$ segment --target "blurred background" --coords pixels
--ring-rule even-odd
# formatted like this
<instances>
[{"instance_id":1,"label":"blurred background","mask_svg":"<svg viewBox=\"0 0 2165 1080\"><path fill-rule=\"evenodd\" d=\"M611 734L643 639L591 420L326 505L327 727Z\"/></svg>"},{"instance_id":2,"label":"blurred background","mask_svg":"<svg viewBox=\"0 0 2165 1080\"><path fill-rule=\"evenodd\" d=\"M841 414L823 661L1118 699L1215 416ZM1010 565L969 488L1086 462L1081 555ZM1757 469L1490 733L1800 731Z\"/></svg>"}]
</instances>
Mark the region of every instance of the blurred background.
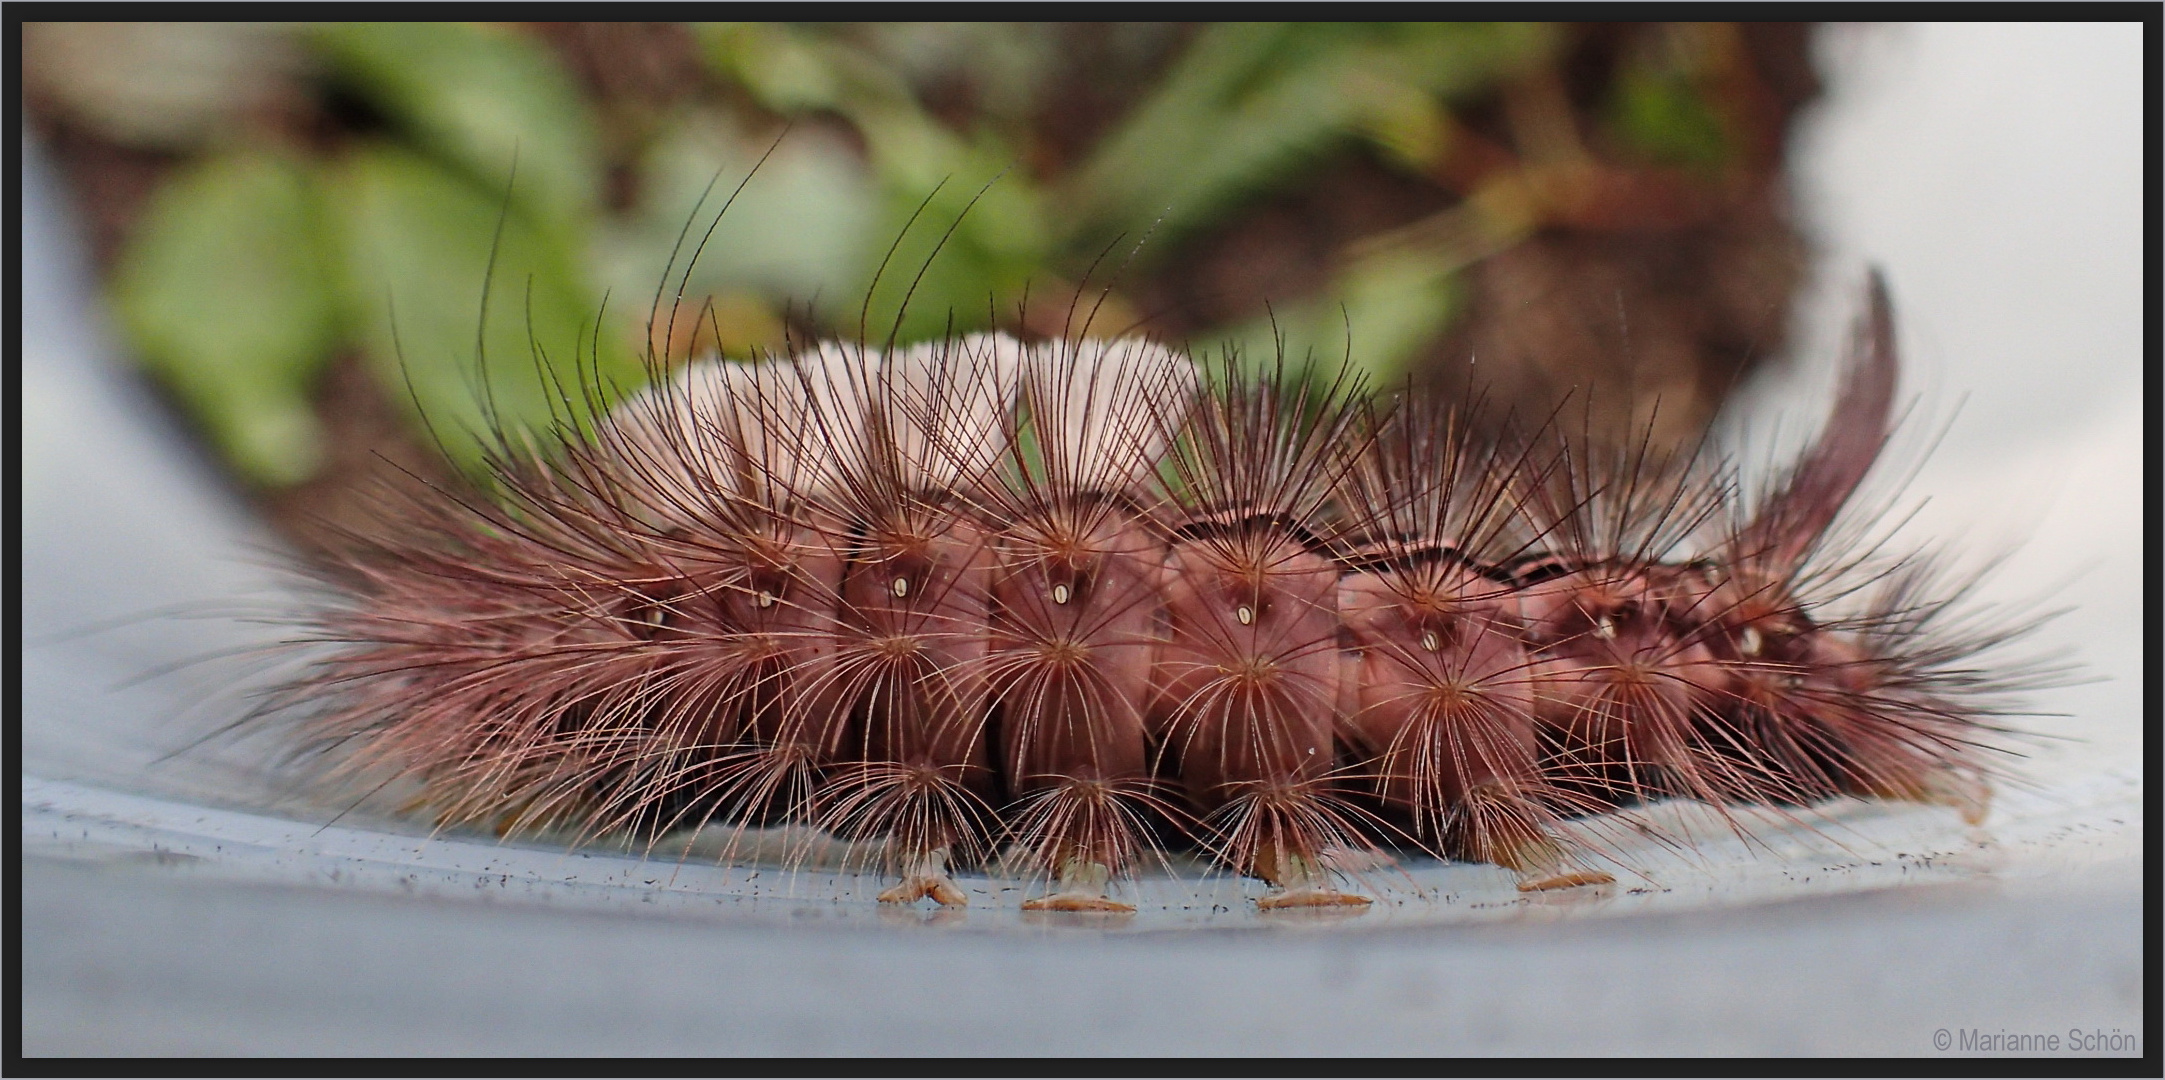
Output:
<instances>
[{"instance_id":1,"label":"blurred background","mask_svg":"<svg viewBox=\"0 0 2165 1080\"><path fill-rule=\"evenodd\" d=\"M1808 252L1791 220L1782 159L1792 121L1819 92L1803 24L644 24L192 25L88 23L25 27L25 107L88 222L95 267L132 352L288 538L313 544L323 522L348 523L376 455L442 480L417 412L428 413L459 464L473 464L479 380L511 423L549 418L542 367L626 389L644 377L643 356L674 362L715 348L737 358L817 337L920 338L996 326L1027 337L1142 332L1195 349L1352 362L1378 384L1407 376L1542 413L1562 392L1590 389L1603 425L1652 422L1664 442L1693 437L1751 368L1781 351ZM698 233L744 183L692 271L675 325L648 319L679 233ZM481 292L495 254L487 369L475 363Z\"/></svg>"},{"instance_id":2,"label":"blurred background","mask_svg":"<svg viewBox=\"0 0 2165 1080\"><path fill-rule=\"evenodd\" d=\"M1812 27L372 27L26 26L23 38L21 699L20 1024L24 1053L1014 1054L1937 1054L1936 1032L2118 1033L2106 1053L2140 1053L2146 1004L2145 415L2146 99L2141 25L1820 25ZM714 313L676 336L741 357L789 338L893 325L906 284L865 286L920 204L894 260L912 271L953 227L904 316L904 336L982 325L1057 334L1074 299L1111 287L1098 319L1214 349L1269 341L1272 316L1292 349L1351 356L1370 373L1464 387L1466 360L1513 402L1594 385L1622 423L1660 396L1664 439L1734 415L1755 457L1819 424L1864 265L1884 266L1898 304L1908 418L1876 485L1913 539L2000 564L1978 599L2071 608L2037 635L2097 679L2040 695L1989 819L1976 829L1935 808L1840 802L1745 846L1717 827L1644 887L1529 900L1484 866L1415 864L1368 916L1332 926L1262 919L1224 880L1108 928L1026 922L998 897L945 920L889 911L816 882L776 899L701 867L436 835L331 809L266 772L260 748L198 741L248 705L250 659L296 600L285 569L383 461L446 481L415 415L472 419L479 284L498 248L489 389L507 411L536 407L530 344L562 371L636 380L660 266L710 180L730 190L770 148L687 288Z\"/></svg>"}]
</instances>

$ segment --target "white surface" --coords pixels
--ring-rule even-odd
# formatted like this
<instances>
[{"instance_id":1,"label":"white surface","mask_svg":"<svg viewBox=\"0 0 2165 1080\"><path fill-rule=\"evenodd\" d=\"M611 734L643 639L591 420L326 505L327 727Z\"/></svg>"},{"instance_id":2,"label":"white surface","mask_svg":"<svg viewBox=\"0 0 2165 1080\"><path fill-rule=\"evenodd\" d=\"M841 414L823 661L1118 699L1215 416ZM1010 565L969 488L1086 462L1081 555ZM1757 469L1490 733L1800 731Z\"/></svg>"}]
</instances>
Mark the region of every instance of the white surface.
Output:
<instances>
[{"instance_id":1,"label":"white surface","mask_svg":"<svg viewBox=\"0 0 2165 1080\"><path fill-rule=\"evenodd\" d=\"M1995 589L2019 598L2088 567L2061 595L2081 608L2046 631L2112 682L2055 692L2046 705L2069 714L2028 725L2068 738L2032 748L2029 790L2005 792L1982 831L1925 808L1832 806L1819 833L1768 827L1766 851L1710 839L1694 864L1652 862L1658 878L1596 893L1521 899L1492 868L1426 866L1378 879L1385 903L1355 919L1266 919L1252 913L1239 882L1144 882L1145 911L1115 925L1024 919L990 881L965 913L884 912L852 884L804 874L781 887L698 866L411 836L314 812L265 781L241 748L161 756L241 705L233 667L207 664L118 692L111 688L166 662L265 640L266 630L226 620L161 618L24 650L24 1052L1229 1053L1933 1052L1936 1029L2138 1031L2142 1012L2140 479L2142 62L2139 29L1936 26L1830 38L1834 91L1798 147L1800 204L1828 242L1830 297L1845 297L1865 258L1886 266L1899 307L1909 378L1941 417L1966 393L1955 426L1910 491L1932 497L1918 530L1982 552L2031 534ZM274 603L278 581L249 550L269 542L109 359L44 178L25 165L24 628L28 640L172 604ZM1846 314L1828 302L1810 321L1822 344ZM1796 369L1804 386L1827 370L1825 344ZM1817 421L1773 384L1762 393Z\"/></svg>"}]
</instances>

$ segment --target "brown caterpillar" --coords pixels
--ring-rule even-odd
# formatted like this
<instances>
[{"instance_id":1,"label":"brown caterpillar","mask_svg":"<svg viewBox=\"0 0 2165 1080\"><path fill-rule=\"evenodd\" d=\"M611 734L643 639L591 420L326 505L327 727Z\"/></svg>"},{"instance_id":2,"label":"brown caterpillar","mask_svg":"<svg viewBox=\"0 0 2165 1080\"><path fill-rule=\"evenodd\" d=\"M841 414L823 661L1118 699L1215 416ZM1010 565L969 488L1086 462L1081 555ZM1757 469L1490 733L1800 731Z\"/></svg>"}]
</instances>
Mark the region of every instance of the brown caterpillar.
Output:
<instances>
[{"instance_id":1,"label":"brown caterpillar","mask_svg":"<svg viewBox=\"0 0 2165 1080\"><path fill-rule=\"evenodd\" d=\"M1890 299L1874 274L1832 418L1798 462L1748 505L1737 469L1708 455L1602 445L1559 419L1511 424L1409 387L1373 397L1353 381L1203 364L1144 339L1021 342L993 333L889 349L831 343L750 363L705 361L657 378L595 427L540 440L501 431L491 462L498 501L462 501L411 485L324 579L343 598L311 617L329 652L272 704L336 776L405 785L441 826L648 838L719 825L739 841L757 826L805 825L879 853L891 902L965 903L950 870L1017 858L1048 885L1026 908L1125 911L1113 883L1178 847L1270 884L1264 907L1370 903L1339 885L1344 869L1402 849L1505 865L1528 890L1609 882L1587 815L1658 798L1797 809L1842 795L1950 804L1974 821L1989 802L1995 698L2014 684L1965 665L2021 631L1951 632L1963 589L1941 585L1928 560L1852 551L1835 523L1890 436L1897 370Z\"/></svg>"}]
</instances>

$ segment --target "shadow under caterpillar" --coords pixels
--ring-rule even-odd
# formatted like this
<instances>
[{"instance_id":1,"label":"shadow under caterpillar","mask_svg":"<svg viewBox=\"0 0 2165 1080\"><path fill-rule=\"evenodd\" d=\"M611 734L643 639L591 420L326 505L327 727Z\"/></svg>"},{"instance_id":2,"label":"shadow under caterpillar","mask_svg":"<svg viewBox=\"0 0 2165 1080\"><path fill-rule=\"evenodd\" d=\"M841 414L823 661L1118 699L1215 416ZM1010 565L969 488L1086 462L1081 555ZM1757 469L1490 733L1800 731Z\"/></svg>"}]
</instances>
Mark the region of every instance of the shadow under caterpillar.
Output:
<instances>
[{"instance_id":1,"label":"shadow under caterpillar","mask_svg":"<svg viewBox=\"0 0 2165 1080\"><path fill-rule=\"evenodd\" d=\"M1562 414L1516 422L1406 386L1375 395L1353 378L1199 361L1145 338L960 336L904 347L829 342L750 362L651 363L653 382L584 429L495 432L492 502L400 485L375 529L318 570L334 600L307 614L304 640L327 649L252 721L290 727L331 778L403 785L440 826L646 840L721 827L726 858L751 858L771 826L857 841L893 883L881 901L965 904L952 870L1018 860L1045 885L1025 908L1120 912L1115 883L1178 848L1269 884L1263 907L1367 905L1344 879L1400 850L1503 865L1530 891L1610 882L1593 814L1662 797L1797 810L1841 796L1947 804L1974 822L1988 808L2001 697L2021 680L1970 666L2029 627L1963 624L1964 583L1836 527L1889 437L1898 372L1891 301L1873 274L1831 418L1800 459L1751 500L1733 462L1575 433Z\"/></svg>"}]
</instances>

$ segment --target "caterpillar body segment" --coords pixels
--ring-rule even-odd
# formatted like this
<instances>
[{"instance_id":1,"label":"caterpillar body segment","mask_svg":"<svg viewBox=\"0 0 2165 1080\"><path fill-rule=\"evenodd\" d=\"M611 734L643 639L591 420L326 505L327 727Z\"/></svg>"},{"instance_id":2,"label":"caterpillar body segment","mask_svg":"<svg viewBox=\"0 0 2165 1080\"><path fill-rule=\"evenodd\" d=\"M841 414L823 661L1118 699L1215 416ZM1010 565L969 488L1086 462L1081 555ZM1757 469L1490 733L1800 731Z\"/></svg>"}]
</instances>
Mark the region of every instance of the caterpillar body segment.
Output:
<instances>
[{"instance_id":1,"label":"caterpillar body segment","mask_svg":"<svg viewBox=\"0 0 2165 1080\"><path fill-rule=\"evenodd\" d=\"M1342 482L1338 546L1341 569L1338 605L1343 625L1344 711L1356 744L1369 759L1382 803L1409 819L1410 835L1446 857L1497 863L1519 872L1523 889L1597 882L1599 871L1567 869L1569 846L1554 835L1570 795L1551 783L1541 758L1538 724L1540 686L1519 591L1495 566L1520 551L1526 542L1510 496L1535 463L1482 436L1451 407L1432 398L1403 394L1396 399Z\"/></svg>"},{"instance_id":2,"label":"caterpillar body segment","mask_svg":"<svg viewBox=\"0 0 2165 1080\"><path fill-rule=\"evenodd\" d=\"M1158 669L1153 724L1193 808L1204 817L1205 843L1224 863L1276 886L1265 906L1365 905L1369 898L1333 889L1325 851L1370 851L1374 842L1337 761L1344 725L1337 565L1315 535L1344 467L1343 449L1360 435L1359 388L1344 381L1322 388L1307 380L1242 381L1229 361L1202 381L1161 471L1169 537L1164 594L1166 636Z\"/></svg>"},{"instance_id":3,"label":"caterpillar body segment","mask_svg":"<svg viewBox=\"0 0 2165 1080\"><path fill-rule=\"evenodd\" d=\"M1713 654L1674 617L1678 604L1668 567L1595 562L1526 585L1519 591L1539 689L1535 712L1553 742L1552 758L1558 779L1573 791L1622 804L1665 797L1690 798L1719 805L1736 792L1724 770L1694 748L1694 729L1702 704L1697 688L1712 675Z\"/></svg>"},{"instance_id":4,"label":"caterpillar body segment","mask_svg":"<svg viewBox=\"0 0 2165 1080\"><path fill-rule=\"evenodd\" d=\"M739 366L691 365L619 406L599 436L595 456L606 462L628 505L665 547L696 550L695 563L712 567L699 609L668 608L660 627L669 636L704 636L728 651L733 737L706 747L707 762L685 786L700 793L693 812L676 813L664 826L693 829L722 820L745 826L803 819L813 805L823 767L840 753L847 726L827 679L841 642L841 585L849 553L831 493L845 475L835 454L821 452L823 426L855 422L837 373L877 359L865 350L828 346L784 363Z\"/></svg>"},{"instance_id":5,"label":"caterpillar body segment","mask_svg":"<svg viewBox=\"0 0 2165 1080\"><path fill-rule=\"evenodd\" d=\"M1057 883L1052 892L1024 903L1035 910L1132 911L1105 891L1113 878L1131 873L1152 845L1148 821L1170 816L1151 774L1145 721L1159 652L1164 545L1138 500L1163 448L1155 417L1185 410L1193 390L1184 359L1151 342L1060 341L1022 351L1006 443L1015 451L985 500L1002 527L993 592L992 630L997 742L1004 773L1024 808L1008 834L1035 872Z\"/></svg>"},{"instance_id":6,"label":"caterpillar body segment","mask_svg":"<svg viewBox=\"0 0 2165 1080\"><path fill-rule=\"evenodd\" d=\"M1366 848L1361 831L1349 826L1335 775L1340 687L1336 567L1272 524L1253 521L1234 526L1237 534L1177 542L1166 564L1167 639L1159 659L1154 727L1194 809L1203 815L1213 849L1229 864L1281 888L1274 905L1366 903L1330 889L1320 853L1327 847Z\"/></svg>"},{"instance_id":7,"label":"caterpillar body segment","mask_svg":"<svg viewBox=\"0 0 2165 1080\"><path fill-rule=\"evenodd\" d=\"M814 424L840 452L829 470L836 481L813 496L826 503L843 561L838 589L836 649L818 676L816 698L843 732L816 800L816 820L831 832L884 842L884 864L905 879L881 898L908 902L928 895L944 904L963 904L965 896L948 877L948 865L978 863L990 849L1000 789L989 746L987 668L990 591L995 565L993 534L965 493L990 465L998 429L997 370L1014 359L1005 341L982 335L915 346L859 363L806 373L832 387L825 395L814 392Z\"/></svg>"},{"instance_id":8,"label":"caterpillar body segment","mask_svg":"<svg viewBox=\"0 0 2165 1080\"><path fill-rule=\"evenodd\" d=\"M1890 572L1836 551L1829 532L1892 436L1898 372L1892 312L1884 281L1875 272L1868 283L1865 309L1854 327L1839 398L1828 423L1797 465L1772 486L1748 518L1733 526L1696 580L1704 601L1703 634L1722 662L1714 674L1721 685L1701 687L1725 743L1752 746L1767 775L1754 795L1805 804L1838 794L1948 804L1979 821L1990 803L1990 786L1978 757L1971 723L1948 719L1968 712L1912 682L1918 644L1933 637L1910 617L1945 608L1946 600L1924 600L1912 587L1931 572L1930 560L1914 555ZM1878 594L1857 619L1830 621L1807 596L1850 590L1876 579Z\"/></svg>"},{"instance_id":9,"label":"caterpillar body segment","mask_svg":"<svg viewBox=\"0 0 2165 1080\"><path fill-rule=\"evenodd\" d=\"M993 586L991 667L998 752L1012 791L1034 807L1012 832L1039 871L1059 876L1061 889L1030 904L1059 909L1119 910L1101 890L1113 875L1131 872L1146 845L1138 812L1152 800L1145 717L1158 650L1158 607L1162 591L1161 547L1143 521L1108 497L1078 494L1014 522L1000 543Z\"/></svg>"}]
</instances>

